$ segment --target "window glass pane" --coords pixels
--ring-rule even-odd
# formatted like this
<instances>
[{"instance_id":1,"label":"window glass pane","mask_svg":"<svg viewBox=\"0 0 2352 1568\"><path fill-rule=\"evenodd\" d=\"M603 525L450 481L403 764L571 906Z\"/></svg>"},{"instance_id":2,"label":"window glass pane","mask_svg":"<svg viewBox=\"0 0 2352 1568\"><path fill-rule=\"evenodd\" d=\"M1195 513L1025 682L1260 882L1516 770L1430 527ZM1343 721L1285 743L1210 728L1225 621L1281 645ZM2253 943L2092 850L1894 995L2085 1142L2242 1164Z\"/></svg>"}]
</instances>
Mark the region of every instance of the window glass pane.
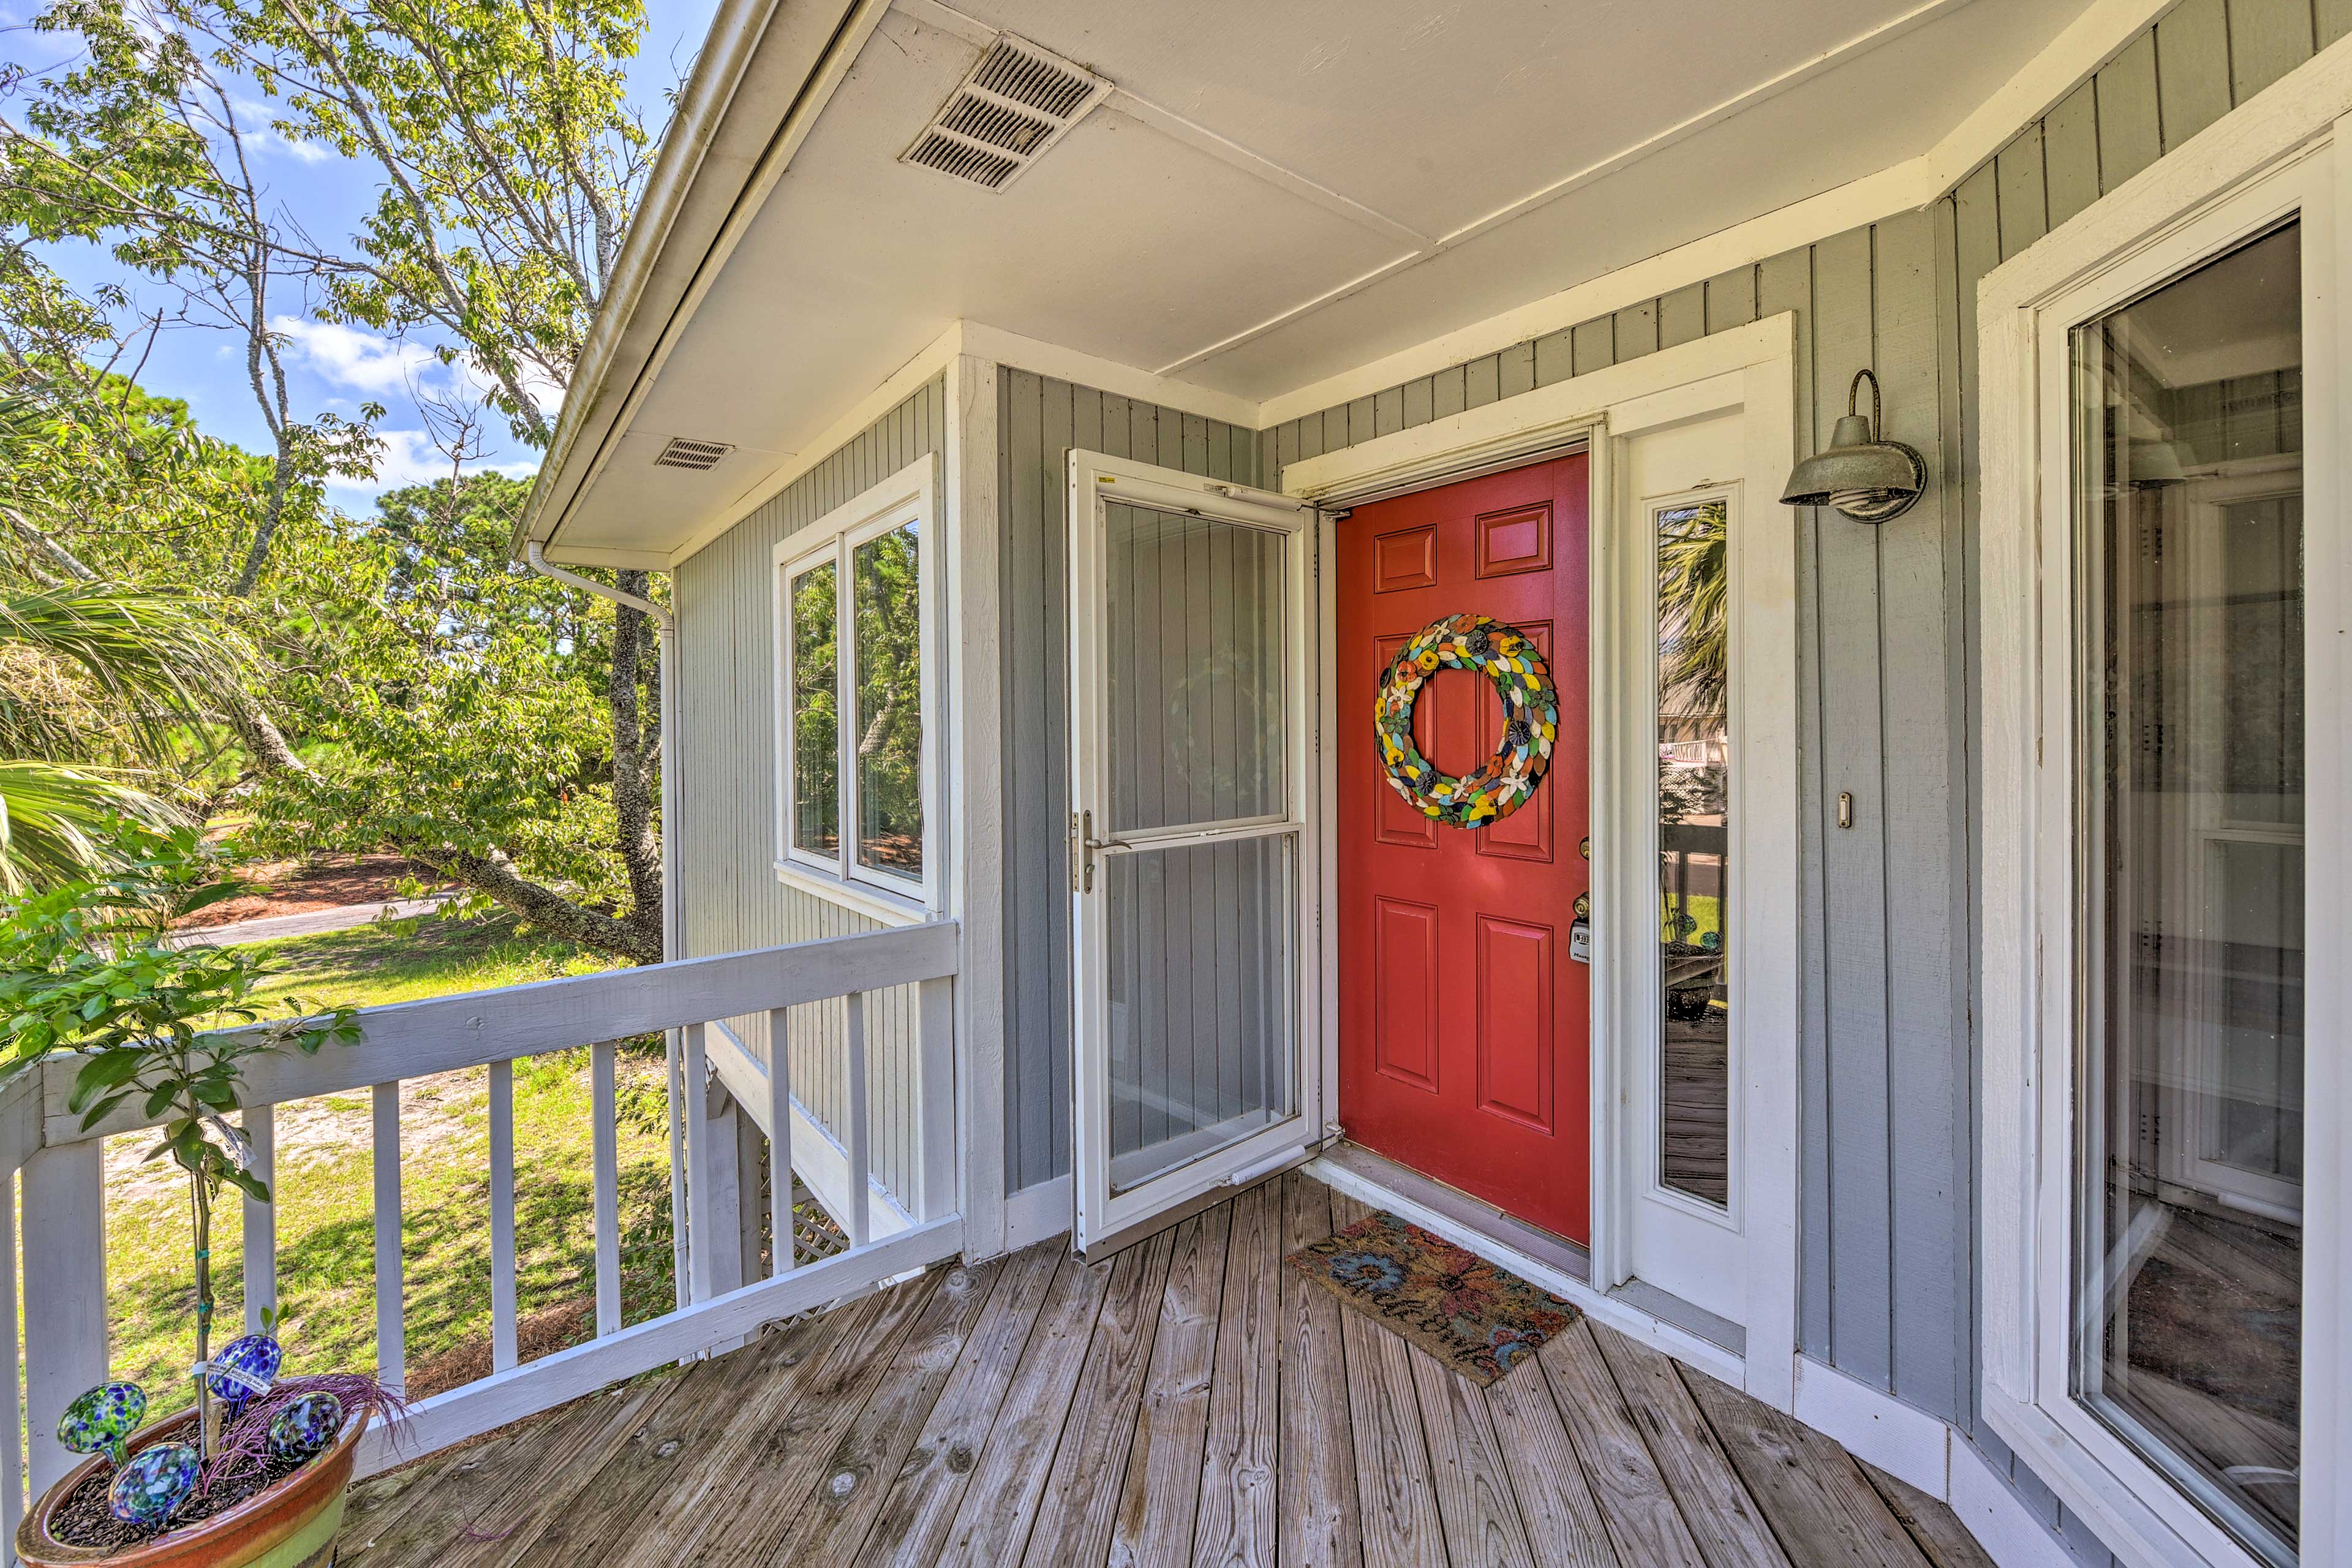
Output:
<instances>
[{"instance_id":1,"label":"window glass pane","mask_svg":"<svg viewBox=\"0 0 2352 1568\"><path fill-rule=\"evenodd\" d=\"M1236 522L1113 504L1106 509L1108 617L1120 630L1108 647L1111 827L1118 833L1281 816L1286 813L1286 537Z\"/></svg>"},{"instance_id":2,"label":"window glass pane","mask_svg":"<svg viewBox=\"0 0 2352 1568\"><path fill-rule=\"evenodd\" d=\"M2304 928L2303 569L2299 232L2289 226L2076 331L2074 359L2086 604L2083 886L2088 897L2075 1379L2080 1398L2261 1557L2293 1561L2299 1504Z\"/></svg>"},{"instance_id":3,"label":"window glass pane","mask_svg":"<svg viewBox=\"0 0 2352 1568\"><path fill-rule=\"evenodd\" d=\"M792 842L796 848L828 857L838 854L838 692L836 665L836 565L830 563L799 573L791 583L793 773Z\"/></svg>"},{"instance_id":4,"label":"window glass pane","mask_svg":"<svg viewBox=\"0 0 2352 1568\"><path fill-rule=\"evenodd\" d=\"M1108 1057L1110 1188L1118 1194L1290 1118L1296 1112L1297 990L1292 926L1298 893L1295 836L1279 835L1106 856Z\"/></svg>"},{"instance_id":5,"label":"window glass pane","mask_svg":"<svg viewBox=\"0 0 2352 1568\"><path fill-rule=\"evenodd\" d=\"M911 521L857 546L852 552L855 600L856 701L853 716L857 787L856 855L859 865L915 879L922 874L923 805L921 796L922 734L919 596L920 522Z\"/></svg>"},{"instance_id":6,"label":"window glass pane","mask_svg":"<svg viewBox=\"0 0 2352 1568\"><path fill-rule=\"evenodd\" d=\"M1658 651L1657 806L1660 850L1660 1182L1715 1205L1727 1205L1728 1148L1727 832L1729 776L1727 502L1714 499L1655 512Z\"/></svg>"}]
</instances>

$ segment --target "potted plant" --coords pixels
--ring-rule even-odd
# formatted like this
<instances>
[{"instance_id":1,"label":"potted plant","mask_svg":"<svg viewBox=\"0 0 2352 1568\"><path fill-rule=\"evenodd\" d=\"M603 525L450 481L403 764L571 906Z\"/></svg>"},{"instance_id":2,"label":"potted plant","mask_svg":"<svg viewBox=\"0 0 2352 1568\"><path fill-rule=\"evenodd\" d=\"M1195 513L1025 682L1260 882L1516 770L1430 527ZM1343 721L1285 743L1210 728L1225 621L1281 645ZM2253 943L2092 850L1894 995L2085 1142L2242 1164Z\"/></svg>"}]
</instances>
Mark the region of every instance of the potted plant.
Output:
<instances>
[{"instance_id":1,"label":"potted plant","mask_svg":"<svg viewBox=\"0 0 2352 1568\"><path fill-rule=\"evenodd\" d=\"M79 1062L68 1104L87 1132L129 1104L161 1124L150 1159L171 1157L189 1182L194 1310L194 1407L142 1427L148 1398L137 1384L110 1382L79 1397L65 1412L30 1412L35 1422L56 1419L60 1442L92 1457L43 1493L17 1531L17 1558L26 1565L104 1562L142 1568L287 1568L330 1562L358 1442L372 1416L397 1417L398 1396L364 1373L278 1379L280 1352L268 1333L244 1336L215 1353L211 1239L215 1209L226 1187L270 1202L243 1132L233 1124L244 1065L258 1056L359 1039L351 1008L315 1011L289 997L266 1005L256 993L274 971L248 949L175 944L172 927L186 915L247 889L224 857L191 828L163 831L124 824L111 870L21 897L0 910L0 1009L8 1020L0 1078L62 1054Z\"/></svg>"}]
</instances>

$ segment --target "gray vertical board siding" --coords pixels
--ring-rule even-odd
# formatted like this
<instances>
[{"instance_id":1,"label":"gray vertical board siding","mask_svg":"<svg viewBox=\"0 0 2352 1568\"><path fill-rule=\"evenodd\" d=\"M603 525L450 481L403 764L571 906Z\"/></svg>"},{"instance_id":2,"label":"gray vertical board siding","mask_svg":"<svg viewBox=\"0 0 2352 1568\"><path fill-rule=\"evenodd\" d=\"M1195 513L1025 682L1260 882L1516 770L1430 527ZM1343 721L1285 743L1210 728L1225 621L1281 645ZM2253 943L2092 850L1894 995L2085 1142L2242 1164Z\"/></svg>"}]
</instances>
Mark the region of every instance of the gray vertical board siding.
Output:
<instances>
[{"instance_id":1,"label":"gray vertical board siding","mask_svg":"<svg viewBox=\"0 0 2352 1568\"><path fill-rule=\"evenodd\" d=\"M2314 52L2314 19L2312 0L2231 0L2228 16L2232 100L2241 104L2310 58Z\"/></svg>"},{"instance_id":2,"label":"gray vertical board siding","mask_svg":"<svg viewBox=\"0 0 2352 1568\"><path fill-rule=\"evenodd\" d=\"M2158 83L2156 37L2153 30L2145 31L2095 75L2101 154L2101 191L2112 190L2159 159L2164 147Z\"/></svg>"},{"instance_id":3,"label":"gray vertical board siding","mask_svg":"<svg viewBox=\"0 0 2352 1568\"><path fill-rule=\"evenodd\" d=\"M1572 330L1572 374L1580 375L1611 366L1615 363L1613 340L1614 318L1603 317L1577 326Z\"/></svg>"},{"instance_id":4,"label":"gray vertical board siding","mask_svg":"<svg viewBox=\"0 0 2352 1568\"><path fill-rule=\"evenodd\" d=\"M1893 1311L1891 1195L1894 1174L1886 960L1888 894L1879 544L1882 531L1824 509L1815 513L1813 573L1800 587L1814 594L1813 637L1800 646L1816 663L1800 689L1820 712L1819 750L1806 771L1818 786L1813 812L1822 816L1826 1119L1820 1130L1829 1153L1830 1333L1834 1364L1856 1377L1891 1389ZM1878 361L1873 321L1873 233L1861 230L1815 245L1812 330L1816 425L1845 410L1853 373ZM1853 827L1834 826L1835 799L1843 791L1853 796Z\"/></svg>"},{"instance_id":5,"label":"gray vertical board siding","mask_svg":"<svg viewBox=\"0 0 2352 1568\"><path fill-rule=\"evenodd\" d=\"M944 443L944 391L936 381L922 387L678 567L674 582L679 621L680 889L685 957L804 941L870 929L875 922L778 882L771 864L776 851L772 550L836 506ZM868 1010L875 1173L894 1194L914 1195L919 1104L911 987L876 994ZM808 1111L839 1138L845 1107L841 1003L835 1001L793 1009L788 1045L796 1094ZM764 1060L772 1047L764 1015L729 1021L751 1052Z\"/></svg>"},{"instance_id":6,"label":"gray vertical board siding","mask_svg":"<svg viewBox=\"0 0 2352 1568\"><path fill-rule=\"evenodd\" d=\"M2085 81L2049 113L2043 123L2043 153L2046 187L2046 217L2052 227L2061 225L2094 202L2100 194L2097 86L2096 79Z\"/></svg>"},{"instance_id":7,"label":"gray vertical board siding","mask_svg":"<svg viewBox=\"0 0 2352 1568\"><path fill-rule=\"evenodd\" d=\"M2156 47L2161 132L2165 149L2177 148L2219 119L2231 108L2229 26L2225 0L2184 0L2156 24Z\"/></svg>"},{"instance_id":8,"label":"gray vertical board siding","mask_svg":"<svg viewBox=\"0 0 2352 1568\"><path fill-rule=\"evenodd\" d=\"M2314 0L2313 12L2316 34L2315 44L2318 48L2324 48L2352 33L2352 0Z\"/></svg>"},{"instance_id":9,"label":"gray vertical board siding","mask_svg":"<svg viewBox=\"0 0 2352 1568\"><path fill-rule=\"evenodd\" d=\"M1706 283L1706 329L1711 333L1750 323L1758 318L1757 268L1748 265L1709 279Z\"/></svg>"},{"instance_id":10,"label":"gray vertical board siding","mask_svg":"<svg viewBox=\"0 0 2352 1568\"><path fill-rule=\"evenodd\" d=\"M1933 1149L1943 1158L1892 1160L1892 1275L1896 1289L1890 1386L1946 1417L1958 1414L1966 1384L1966 1314L1948 1289L1952 1259L1966 1248L1969 1226L1955 1201L1952 1165L1966 1163L1954 1126L1965 1123L1964 1060L1953 1048L1956 1004L1964 996L1966 923L1953 910L1966 828L1953 807L1965 740L1965 695L1958 674L1960 606L1947 539L1958 531L1942 479L1943 401L1936 216L1913 212L1877 226L1874 328L1877 366L1887 397L1886 432L1930 458L1927 493L1898 527L1878 530L1885 854L1889 904L1885 947L1891 1148Z\"/></svg>"},{"instance_id":11,"label":"gray vertical board siding","mask_svg":"<svg viewBox=\"0 0 2352 1568\"><path fill-rule=\"evenodd\" d=\"M1657 330L1657 347L1671 348L1706 335L1706 287L1705 283L1695 283L1661 298L1658 303Z\"/></svg>"},{"instance_id":12,"label":"gray vertical board siding","mask_svg":"<svg viewBox=\"0 0 2352 1568\"><path fill-rule=\"evenodd\" d=\"M1068 811L1067 570L1066 458L1074 447L1255 485L1267 470L1333 438L1345 445L1350 408L1256 432L1007 367L999 375L1004 710L1006 1057L1005 1135L1008 1186L1018 1190L1070 1170L1072 1005L1066 827ZM1161 957L1149 979L1151 997L1174 985L1199 1002L1200 1028L1174 1044L1178 1092L1223 1092L1222 961L1195 965L1190 956L1218 891L1214 868L1202 868L1193 900L1193 867L1185 867L1181 889L1147 935ZM1209 626L1190 626L1192 577L1208 582L1217 563L1206 554L1131 608L1139 637L1209 636ZM1168 779L1136 774L1137 785L1164 803ZM1373 397L1357 402L1367 437L1378 419ZM1113 759L1124 778L1130 762Z\"/></svg>"},{"instance_id":13,"label":"gray vertical board siding","mask_svg":"<svg viewBox=\"0 0 2352 1568\"><path fill-rule=\"evenodd\" d=\"M1615 363L1622 363L1654 353L1660 345L1657 302L1652 300L1621 310L1612 318L1612 340Z\"/></svg>"},{"instance_id":14,"label":"gray vertical board siding","mask_svg":"<svg viewBox=\"0 0 2352 1568\"><path fill-rule=\"evenodd\" d=\"M2019 134L1998 154L1995 164L2004 258L2020 252L2044 236L2050 226L2046 193L2042 127L2038 122Z\"/></svg>"}]
</instances>

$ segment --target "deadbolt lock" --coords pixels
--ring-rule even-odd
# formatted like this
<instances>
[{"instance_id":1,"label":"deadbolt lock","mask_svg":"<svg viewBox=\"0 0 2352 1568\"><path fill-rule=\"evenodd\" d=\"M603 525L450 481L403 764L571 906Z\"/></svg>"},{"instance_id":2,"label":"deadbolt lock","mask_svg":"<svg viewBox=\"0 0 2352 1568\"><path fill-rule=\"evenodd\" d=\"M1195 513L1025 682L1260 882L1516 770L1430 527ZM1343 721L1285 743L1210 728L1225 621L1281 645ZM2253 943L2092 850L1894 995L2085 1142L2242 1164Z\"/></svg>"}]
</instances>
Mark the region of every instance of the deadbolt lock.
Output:
<instances>
[{"instance_id":1,"label":"deadbolt lock","mask_svg":"<svg viewBox=\"0 0 2352 1568\"><path fill-rule=\"evenodd\" d=\"M1580 847L1582 858L1589 861L1591 857L1591 839L1588 837L1581 839Z\"/></svg>"}]
</instances>

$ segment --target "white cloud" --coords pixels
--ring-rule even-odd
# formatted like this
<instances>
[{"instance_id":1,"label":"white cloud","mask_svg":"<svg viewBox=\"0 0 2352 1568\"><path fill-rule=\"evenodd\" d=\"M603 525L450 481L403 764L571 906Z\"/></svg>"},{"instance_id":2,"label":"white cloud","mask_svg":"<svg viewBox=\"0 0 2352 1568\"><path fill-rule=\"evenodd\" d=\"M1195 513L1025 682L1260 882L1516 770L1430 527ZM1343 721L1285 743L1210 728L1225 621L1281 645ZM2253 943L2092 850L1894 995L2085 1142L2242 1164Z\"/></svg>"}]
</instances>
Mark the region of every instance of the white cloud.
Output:
<instances>
[{"instance_id":1,"label":"white cloud","mask_svg":"<svg viewBox=\"0 0 2352 1568\"><path fill-rule=\"evenodd\" d=\"M402 393L445 371L434 352L423 344L384 338L345 325L282 316L272 319L271 329L289 340L296 358L329 382L369 394Z\"/></svg>"},{"instance_id":2,"label":"white cloud","mask_svg":"<svg viewBox=\"0 0 2352 1568\"><path fill-rule=\"evenodd\" d=\"M449 458L435 447L429 433L415 428L377 431L383 445L373 479L330 478L329 484L335 489L372 495L383 490L430 482L449 477ZM468 472L489 470L526 479L537 471L536 461L468 463Z\"/></svg>"},{"instance_id":3,"label":"white cloud","mask_svg":"<svg viewBox=\"0 0 2352 1568\"><path fill-rule=\"evenodd\" d=\"M499 386L470 354L460 355L454 363L444 364L436 351L421 343L383 337L347 325L282 316L273 319L272 329L289 340L295 358L327 382L373 395L410 392L457 395L478 404ZM560 408L565 395L565 385L526 365L522 367L521 387L541 411L551 417Z\"/></svg>"},{"instance_id":4,"label":"white cloud","mask_svg":"<svg viewBox=\"0 0 2352 1568\"><path fill-rule=\"evenodd\" d=\"M565 384L548 377L525 363L520 368L521 389L541 411L551 418L561 408L566 391ZM461 357L454 368L462 384L471 396L480 400L498 388L498 384L471 354Z\"/></svg>"}]
</instances>

